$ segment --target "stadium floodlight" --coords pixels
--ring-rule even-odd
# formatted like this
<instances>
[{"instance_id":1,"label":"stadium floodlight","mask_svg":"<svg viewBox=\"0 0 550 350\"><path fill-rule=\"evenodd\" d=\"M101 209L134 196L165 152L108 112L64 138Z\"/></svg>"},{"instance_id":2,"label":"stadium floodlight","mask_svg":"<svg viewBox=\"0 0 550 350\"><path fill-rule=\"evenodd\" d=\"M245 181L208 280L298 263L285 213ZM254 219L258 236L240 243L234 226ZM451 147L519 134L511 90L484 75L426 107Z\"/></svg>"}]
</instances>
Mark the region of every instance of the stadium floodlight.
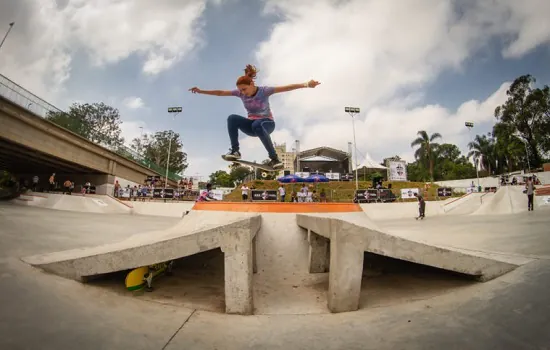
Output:
<instances>
[{"instance_id":1,"label":"stadium floodlight","mask_svg":"<svg viewBox=\"0 0 550 350\"><path fill-rule=\"evenodd\" d=\"M182 107L169 107L168 110L169 113L178 113L182 112Z\"/></svg>"},{"instance_id":2,"label":"stadium floodlight","mask_svg":"<svg viewBox=\"0 0 550 350\"><path fill-rule=\"evenodd\" d=\"M166 168L165 179L165 185L164 187L166 190L168 178L169 164L170 160L171 144L173 132L171 129L169 140L169 146L168 151ZM172 113L173 115L173 120L175 120L176 115L182 112L182 107L176 106L178 107L169 107L168 109L168 113Z\"/></svg>"},{"instance_id":3,"label":"stadium floodlight","mask_svg":"<svg viewBox=\"0 0 550 350\"><path fill-rule=\"evenodd\" d=\"M360 113L360 108L356 107L345 107L345 112L349 114L352 118L353 133L354 145L355 149L354 151L355 165L356 167L355 174L356 190L358 190L358 173L357 152L356 137L355 133L354 116L354 115ZM350 161L352 161L351 158Z\"/></svg>"}]
</instances>

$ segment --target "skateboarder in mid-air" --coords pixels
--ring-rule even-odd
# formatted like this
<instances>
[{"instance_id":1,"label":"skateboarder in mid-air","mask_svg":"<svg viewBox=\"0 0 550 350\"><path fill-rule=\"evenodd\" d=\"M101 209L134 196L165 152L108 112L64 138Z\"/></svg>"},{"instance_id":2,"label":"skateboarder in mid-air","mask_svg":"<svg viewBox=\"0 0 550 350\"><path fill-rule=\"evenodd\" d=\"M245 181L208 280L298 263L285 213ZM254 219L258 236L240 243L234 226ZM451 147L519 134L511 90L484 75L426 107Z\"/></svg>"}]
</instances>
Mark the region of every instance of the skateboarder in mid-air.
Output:
<instances>
[{"instance_id":1,"label":"skateboarder in mid-air","mask_svg":"<svg viewBox=\"0 0 550 350\"><path fill-rule=\"evenodd\" d=\"M236 89L230 91L222 90L202 90L197 87L189 89L192 93L204 94L218 96L232 96L239 97L242 101L247 111L248 117L232 114L227 119L227 126L231 144L230 151L221 157L228 161L235 161L241 159L241 155L239 149L238 132L239 130L249 136L258 137L261 141L268 153L270 161L267 165L274 169L281 169L284 165L278 158L273 145L270 135L275 130L275 124L273 115L270 108L269 100L269 96L275 93L285 92L302 88L313 88L321 83L314 80L305 83L274 87L268 86L256 86L254 82L257 72L256 68L250 64L245 67L245 74L237 79L236 84Z\"/></svg>"},{"instance_id":2,"label":"skateboarder in mid-air","mask_svg":"<svg viewBox=\"0 0 550 350\"><path fill-rule=\"evenodd\" d=\"M420 194L414 193L414 196L417 197L419 204L419 216L414 219L418 220L420 218L422 221L425 216L425 201L423 197Z\"/></svg>"}]
</instances>

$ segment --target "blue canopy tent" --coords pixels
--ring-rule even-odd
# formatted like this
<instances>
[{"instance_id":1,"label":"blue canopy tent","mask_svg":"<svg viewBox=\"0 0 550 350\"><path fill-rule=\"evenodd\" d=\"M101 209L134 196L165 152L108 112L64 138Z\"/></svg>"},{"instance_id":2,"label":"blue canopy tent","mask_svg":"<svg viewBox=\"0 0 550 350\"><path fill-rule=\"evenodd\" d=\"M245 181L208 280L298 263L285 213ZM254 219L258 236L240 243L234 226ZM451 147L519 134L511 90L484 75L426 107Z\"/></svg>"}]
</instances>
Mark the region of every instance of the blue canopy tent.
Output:
<instances>
[{"instance_id":1,"label":"blue canopy tent","mask_svg":"<svg viewBox=\"0 0 550 350\"><path fill-rule=\"evenodd\" d=\"M305 179L296 175L292 174L290 174L285 176L284 176L277 179L277 181L281 182L282 183L290 183L305 182Z\"/></svg>"},{"instance_id":2,"label":"blue canopy tent","mask_svg":"<svg viewBox=\"0 0 550 350\"><path fill-rule=\"evenodd\" d=\"M305 182L329 182L329 179L323 175L316 174L312 174L303 180L305 180Z\"/></svg>"}]
</instances>

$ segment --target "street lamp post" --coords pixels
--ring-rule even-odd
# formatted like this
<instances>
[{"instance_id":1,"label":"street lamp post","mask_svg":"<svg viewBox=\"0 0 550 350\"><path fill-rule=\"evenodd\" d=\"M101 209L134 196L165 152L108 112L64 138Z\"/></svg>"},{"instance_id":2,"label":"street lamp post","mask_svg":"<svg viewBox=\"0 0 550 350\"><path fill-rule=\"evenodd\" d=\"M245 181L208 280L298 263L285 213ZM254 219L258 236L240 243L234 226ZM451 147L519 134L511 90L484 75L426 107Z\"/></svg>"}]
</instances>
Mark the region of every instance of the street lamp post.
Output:
<instances>
[{"instance_id":1,"label":"street lamp post","mask_svg":"<svg viewBox=\"0 0 550 350\"><path fill-rule=\"evenodd\" d=\"M169 166L171 150L171 143L173 132L174 131L171 131L169 139L169 146L168 150L167 161L165 179L165 184L164 188L166 189L167 185L168 177ZM175 120L176 115L182 112L182 107L169 107L168 109L168 113L172 113L173 115L173 120Z\"/></svg>"},{"instance_id":2,"label":"street lamp post","mask_svg":"<svg viewBox=\"0 0 550 350\"><path fill-rule=\"evenodd\" d=\"M345 107L345 112L349 114L352 118L353 133L354 145L354 159L356 169L355 170L355 174L356 190L358 190L358 173L357 152L357 148L355 130L354 119L354 115L360 113L360 108L354 107Z\"/></svg>"},{"instance_id":3,"label":"street lamp post","mask_svg":"<svg viewBox=\"0 0 550 350\"><path fill-rule=\"evenodd\" d=\"M478 169L479 159L475 159L475 156L474 159L476 169L476 173L478 185L478 189L479 191L480 184L479 173ZM473 129L474 124L473 122L465 122L465 125L471 133L472 127ZM472 144L474 140L472 134L470 133Z\"/></svg>"},{"instance_id":4,"label":"street lamp post","mask_svg":"<svg viewBox=\"0 0 550 350\"><path fill-rule=\"evenodd\" d=\"M0 43L0 48L1 48L3 44L15 23L16 22L11 22L9 25L9 27L5 35Z\"/></svg>"}]
</instances>

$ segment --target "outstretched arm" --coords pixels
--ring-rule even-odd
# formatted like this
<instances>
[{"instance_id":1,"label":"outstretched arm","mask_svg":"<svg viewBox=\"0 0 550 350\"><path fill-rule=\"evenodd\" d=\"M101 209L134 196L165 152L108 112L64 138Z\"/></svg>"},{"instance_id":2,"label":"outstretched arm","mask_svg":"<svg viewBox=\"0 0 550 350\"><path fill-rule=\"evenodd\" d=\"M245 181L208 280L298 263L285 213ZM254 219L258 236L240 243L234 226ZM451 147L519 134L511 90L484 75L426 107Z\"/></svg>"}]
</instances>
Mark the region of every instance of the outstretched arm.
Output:
<instances>
[{"instance_id":1,"label":"outstretched arm","mask_svg":"<svg viewBox=\"0 0 550 350\"><path fill-rule=\"evenodd\" d=\"M223 90L202 90L197 87L194 87L188 90L192 92L192 93L196 93L209 95L220 96L232 96L232 92L231 91Z\"/></svg>"},{"instance_id":2,"label":"outstretched arm","mask_svg":"<svg viewBox=\"0 0 550 350\"><path fill-rule=\"evenodd\" d=\"M313 88L321 83L318 83L320 82L313 80L308 81L310 82L298 84L294 84L283 86L279 86L274 88L274 93L277 93L290 91L303 88Z\"/></svg>"}]
</instances>

